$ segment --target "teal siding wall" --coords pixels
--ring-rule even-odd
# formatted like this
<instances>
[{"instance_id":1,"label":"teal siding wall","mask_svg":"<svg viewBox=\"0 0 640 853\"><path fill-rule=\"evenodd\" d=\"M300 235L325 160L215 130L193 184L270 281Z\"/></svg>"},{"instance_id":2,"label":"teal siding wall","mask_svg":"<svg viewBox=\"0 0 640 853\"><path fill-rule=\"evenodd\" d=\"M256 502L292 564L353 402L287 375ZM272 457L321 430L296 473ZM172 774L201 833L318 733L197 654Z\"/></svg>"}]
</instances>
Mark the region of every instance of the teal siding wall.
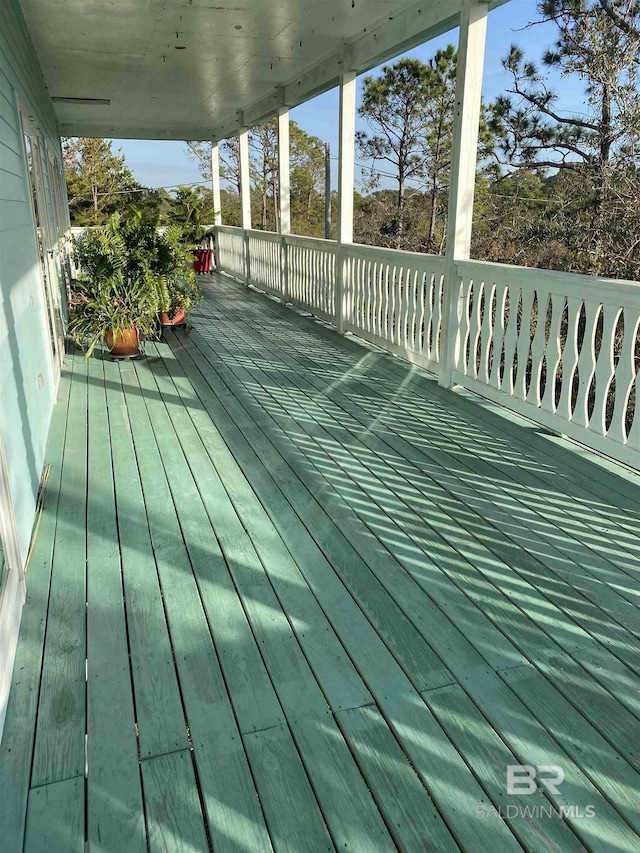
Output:
<instances>
[{"instance_id":1,"label":"teal siding wall","mask_svg":"<svg viewBox=\"0 0 640 853\"><path fill-rule=\"evenodd\" d=\"M9 471L10 484L23 560L26 556L34 517L35 501L44 460L45 447L54 397L54 377L47 330L44 299L18 112L16 106L16 96L37 125L48 149L60 158L60 146L53 108L21 14L14 0L1 0L0 5L0 393L0 425Z\"/></svg>"}]
</instances>

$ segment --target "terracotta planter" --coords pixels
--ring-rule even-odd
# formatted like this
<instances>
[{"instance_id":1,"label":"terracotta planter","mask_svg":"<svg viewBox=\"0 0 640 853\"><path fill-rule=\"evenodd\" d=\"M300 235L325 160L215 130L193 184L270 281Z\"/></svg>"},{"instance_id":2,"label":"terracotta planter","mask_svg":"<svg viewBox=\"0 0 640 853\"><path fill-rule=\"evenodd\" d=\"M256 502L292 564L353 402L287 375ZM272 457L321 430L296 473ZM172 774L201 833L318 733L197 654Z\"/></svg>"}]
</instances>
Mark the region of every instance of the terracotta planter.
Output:
<instances>
[{"instance_id":1,"label":"terracotta planter","mask_svg":"<svg viewBox=\"0 0 640 853\"><path fill-rule=\"evenodd\" d=\"M110 330L105 334L105 341L112 355L119 358L136 356L139 352L140 332L136 329L126 329L119 332L116 343L114 332Z\"/></svg>"},{"instance_id":2,"label":"terracotta planter","mask_svg":"<svg viewBox=\"0 0 640 853\"><path fill-rule=\"evenodd\" d=\"M181 308L176 308L174 313L172 315L166 312L160 312L160 322L162 326L171 326L183 324L185 321L185 309Z\"/></svg>"}]
</instances>

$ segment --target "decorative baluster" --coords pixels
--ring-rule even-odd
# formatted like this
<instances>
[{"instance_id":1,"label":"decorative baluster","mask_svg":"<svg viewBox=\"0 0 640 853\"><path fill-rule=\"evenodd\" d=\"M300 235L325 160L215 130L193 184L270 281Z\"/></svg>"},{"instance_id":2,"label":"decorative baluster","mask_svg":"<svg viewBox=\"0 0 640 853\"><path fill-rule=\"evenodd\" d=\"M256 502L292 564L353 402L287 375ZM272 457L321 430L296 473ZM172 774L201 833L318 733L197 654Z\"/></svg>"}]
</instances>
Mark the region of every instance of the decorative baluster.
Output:
<instances>
[{"instance_id":1,"label":"decorative baluster","mask_svg":"<svg viewBox=\"0 0 640 853\"><path fill-rule=\"evenodd\" d=\"M411 276L411 282L410 299L408 313L408 346L411 351L416 351L416 325L418 309L418 281L421 276L419 269L415 268Z\"/></svg>"},{"instance_id":2,"label":"decorative baluster","mask_svg":"<svg viewBox=\"0 0 640 853\"><path fill-rule=\"evenodd\" d=\"M405 312L406 316L405 331L405 346L409 349L413 349L413 327L415 320L415 292L417 271L413 268L408 268L406 278L406 291Z\"/></svg>"},{"instance_id":3,"label":"decorative baluster","mask_svg":"<svg viewBox=\"0 0 640 853\"><path fill-rule=\"evenodd\" d=\"M319 287L318 264L318 254L315 250L311 250L312 268L312 275L311 279L312 295L311 305L316 308L320 307Z\"/></svg>"},{"instance_id":4,"label":"decorative baluster","mask_svg":"<svg viewBox=\"0 0 640 853\"><path fill-rule=\"evenodd\" d=\"M375 293L376 261L369 259L369 273L367 285L367 330L370 334L374 335L375 307Z\"/></svg>"},{"instance_id":5,"label":"decorative baluster","mask_svg":"<svg viewBox=\"0 0 640 853\"><path fill-rule=\"evenodd\" d=\"M400 341L400 331L402 311L402 296L403 274L403 266L394 267L394 311L393 342L399 345Z\"/></svg>"},{"instance_id":6,"label":"decorative baluster","mask_svg":"<svg viewBox=\"0 0 640 853\"><path fill-rule=\"evenodd\" d=\"M363 330L366 330L366 300L367 272L368 262L366 258L362 258L360 265L359 294L359 310L357 319L358 327Z\"/></svg>"},{"instance_id":7,"label":"decorative baluster","mask_svg":"<svg viewBox=\"0 0 640 853\"><path fill-rule=\"evenodd\" d=\"M504 362L502 378L500 384L501 389L506 391L509 395L513 395L514 391L515 374L514 367L514 360L518 338L518 311L520 306L521 288L509 286L508 290L509 308L509 312L504 339Z\"/></svg>"},{"instance_id":8,"label":"decorative baluster","mask_svg":"<svg viewBox=\"0 0 640 853\"><path fill-rule=\"evenodd\" d=\"M537 313L536 328L530 350L531 354L531 376L529 388L525 401L539 408L541 402L541 395L540 386L543 361L546 345L546 324L549 299L548 291L538 290Z\"/></svg>"},{"instance_id":9,"label":"decorative baluster","mask_svg":"<svg viewBox=\"0 0 640 853\"><path fill-rule=\"evenodd\" d=\"M514 384L514 395L524 401L526 397L526 381L529 355L531 343L530 328L533 304L535 293L533 289L526 291L523 287L522 292L522 308L517 347L517 369Z\"/></svg>"},{"instance_id":10,"label":"decorative baluster","mask_svg":"<svg viewBox=\"0 0 640 853\"><path fill-rule=\"evenodd\" d=\"M396 269L395 264L390 263L388 273L388 284L389 300L387 308L387 331L386 340L393 341L393 337L395 328L396 290Z\"/></svg>"},{"instance_id":11,"label":"decorative baluster","mask_svg":"<svg viewBox=\"0 0 640 853\"><path fill-rule=\"evenodd\" d=\"M488 283L484 281L484 301L482 317L480 348L480 363L478 371L478 379L487 385L489 381L489 367L492 339L493 317L493 310L495 291L496 287L494 283Z\"/></svg>"},{"instance_id":12,"label":"decorative baluster","mask_svg":"<svg viewBox=\"0 0 640 853\"><path fill-rule=\"evenodd\" d=\"M624 332L623 343L615 373L615 401L612 419L607 437L621 444L625 443L627 439L626 428L626 417L629 398L636 378L635 353L638 330L640 323L640 313L638 309L624 308ZM638 409L637 399L635 405Z\"/></svg>"},{"instance_id":13,"label":"decorative baluster","mask_svg":"<svg viewBox=\"0 0 640 853\"><path fill-rule=\"evenodd\" d=\"M433 318L432 304L434 285L434 276L428 270L421 273L419 283L419 298L416 315L416 345L417 350L420 354L424 354L427 358L432 358L432 354L430 344L431 326Z\"/></svg>"},{"instance_id":14,"label":"decorative baluster","mask_svg":"<svg viewBox=\"0 0 640 853\"><path fill-rule=\"evenodd\" d=\"M562 353L561 338L561 327L566 301L564 295L551 294L552 316L548 340L546 348L546 380L545 389L541 403L543 409L553 414L556 409L556 396L557 374Z\"/></svg>"},{"instance_id":15,"label":"decorative baluster","mask_svg":"<svg viewBox=\"0 0 640 853\"><path fill-rule=\"evenodd\" d=\"M634 389L635 387L635 400L634 415L627 439L627 447L637 450L640 450L640 370L636 373Z\"/></svg>"},{"instance_id":16,"label":"decorative baluster","mask_svg":"<svg viewBox=\"0 0 640 853\"><path fill-rule=\"evenodd\" d=\"M398 345L402 345L403 341L404 299L405 301L405 275L406 271L404 265L400 265L397 274L395 324L395 333L394 342Z\"/></svg>"},{"instance_id":17,"label":"decorative baluster","mask_svg":"<svg viewBox=\"0 0 640 853\"><path fill-rule=\"evenodd\" d=\"M439 362L441 353L442 302L443 296L443 274L436 272L433 278L433 306L431 316L431 342L430 357L432 361Z\"/></svg>"},{"instance_id":18,"label":"decorative baluster","mask_svg":"<svg viewBox=\"0 0 640 853\"><path fill-rule=\"evenodd\" d=\"M377 312L377 283L378 261L373 258L370 263L370 269L371 273L369 283L369 307L368 330L371 335L375 336L376 332Z\"/></svg>"},{"instance_id":19,"label":"decorative baluster","mask_svg":"<svg viewBox=\"0 0 640 853\"><path fill-rule=\"evenodd\" d=\"M469 357L470 375L474 378L478 378L478 347L480 339L482 314L482 299L485 286L483 282L473 281L470 295L471 299L470 334L470 350Z\"/></svg>"},{"instance_id":20,"label":"decorative baluster","mask_svg":"<svg viewBox=\"0 0 640 853\"><path fill-rule=\"evenodd\" d=\"M489 376L489 384L496 388L500 388L501 381L502 354L505 332L505 320L506 302L508 289L506 284L502 283L495 286L495 313L492 327L493 349L493 358Z\"/></svg>"},{"instance_id":21,"label":"decorative baluster","mask_svg":"<svg viewBox=\"0 0 640 853\"><path fill-rule=\"evenodd\" d=\"M471 350L471 329L473 306L472 308L473 292L473 281L470 277L469 279L463 279L461 288L462 294L462 313L460 323L460 351L458 355L458 363L453 367L466 375L470 376L474 376L474 368L469 366L472 364L472 355L467 353L467 345Z\"/></svg>"},{"instance_id":22,"label":"decorative baluster","mask_svg":"<svg viewBox=\"0 0 640 853\"><path fill-rule=\"evenodd\" d=\"M606 436L606 411L608 392L615 373L614 348L614 341L617 325L622 309L606 304L603 308L603 326L601 343L595 371L595 395L593 413L588 425L590 430Z\"/></svg>"},{"instance_id":23,"label":"decorative baluster","mask_svg":"<svg viewBox=\"0 0 640 853\"><path fill-rule=\"evenodd\" d=\"M578 332L582 301L575 297L569 297L567 301L568 320L567 327L567 336L562 358L562 388L556 414L565 420L572 420L572 395L575 373L578 366L579 351L578 346Z\"/></svg>"},{"instance_id":24,"label":"decorative baluster","mask_svg":"<svg viewBox=\"0 0 640 853\"><path fill-rule=\"evenodd\" d=\"M579 381L576 402L573 417L574 423L586 427L589 422L589 396L596 367L595 339L598 320L602 306L598 303L584 301L585 313L585 331L578 363L578 369Z\"/></svg>"}]
</instances>

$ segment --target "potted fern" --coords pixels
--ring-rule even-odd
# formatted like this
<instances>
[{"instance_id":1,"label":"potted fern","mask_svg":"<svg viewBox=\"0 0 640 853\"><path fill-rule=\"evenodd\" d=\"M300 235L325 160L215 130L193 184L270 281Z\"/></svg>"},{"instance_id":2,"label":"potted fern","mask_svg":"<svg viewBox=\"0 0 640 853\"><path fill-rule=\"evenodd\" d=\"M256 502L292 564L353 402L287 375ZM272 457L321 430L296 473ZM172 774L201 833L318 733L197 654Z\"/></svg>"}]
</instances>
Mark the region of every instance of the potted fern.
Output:
<instances>
[{"instance_id":1,"label":"potted fern","mask_svg":"<svg viewBox=\"0 0 640 853\"><path fill-rule=\"evenodd\" d=\"M182 255L175 247L179 242L179 229L173 229L169 238L158 233L155 221L137 212L125 218L117 213L113 214L104 226L87 232L76 245L76 263L82 271L74 285L69 333L85 350L89 357L98 343L104 341L114 358L130 358L139 355L140 340L157 334L157 319L160 312L169 310L171 305L170 287L182 278L185 266Z\"/></svg>"},{"instance_id":2,"label":"potted fern","mask_svg":"<svg viewBox=\"0 0 640 853\"><path fill-rule=\"evenodd\" d=\"M167 228L162 237L161 255L165 267L172 270L165 278L168 294L168 302L166 308L160 312L160 323L163 328L181 325L185 323L186 312L200 303L202 299L202 293L197 281L192 262L192 252L184 243L184 234L181 228L174 226Z\"/></svg>"}]
</instances>

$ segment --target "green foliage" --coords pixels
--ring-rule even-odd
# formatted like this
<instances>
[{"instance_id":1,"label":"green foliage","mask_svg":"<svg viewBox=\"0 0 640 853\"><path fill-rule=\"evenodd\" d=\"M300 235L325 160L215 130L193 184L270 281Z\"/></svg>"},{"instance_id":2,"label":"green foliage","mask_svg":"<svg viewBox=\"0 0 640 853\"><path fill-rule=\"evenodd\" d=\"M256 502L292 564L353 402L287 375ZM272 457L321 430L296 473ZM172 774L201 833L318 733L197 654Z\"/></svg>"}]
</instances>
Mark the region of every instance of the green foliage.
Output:
<instances>
[{"instance_id":1,"label":"green foliage","mask_svg":"<svg viewBox=\"0 0 640 853\"><path fill-rule=\"evenodd\" d=\"M185 186L179 186L176 190L174 196L169 203L165 221L179 226L182 230L185 240L195 245L201 240L205 230L205 226L210 225L213 221L213 204L210 190L200 186L195 187Z\"/></svg>"},{"instance_id":2,"label":"green foliage","mask_svg":"<svg viewBox=\"0 0 640 853\"><path fill-rule=\"evenodd\" d=\"M168 295L167 307L160 308L171 316L179 309L189 310L201 303L203 296L193 268L193 253L185 243L185 235L180 226L175 225L166 229L163 235L157 235L158 267L162 272Z\"/></svg>"},{"instance_id":3,"label":"green foliage","mask_svg":"<svg viewBox=\"0 0 640 853\"><path fill-rule=\"evenodd\" d=\"M181 244L182 233L178 227L169 228L163 236L158 233L155 221L138 212L128 217L114 213L104 226L88 231L76 246L76 262L83 271L74 287L72 315L69 326L70 335L91 354L108 330L112 330L116 337L123 331L134 327L147 337L155 334L158 311L172 311L182 298L189 300L188 308L197 301L197 289L189 251Z\"/></svg>"}]
</instances>

